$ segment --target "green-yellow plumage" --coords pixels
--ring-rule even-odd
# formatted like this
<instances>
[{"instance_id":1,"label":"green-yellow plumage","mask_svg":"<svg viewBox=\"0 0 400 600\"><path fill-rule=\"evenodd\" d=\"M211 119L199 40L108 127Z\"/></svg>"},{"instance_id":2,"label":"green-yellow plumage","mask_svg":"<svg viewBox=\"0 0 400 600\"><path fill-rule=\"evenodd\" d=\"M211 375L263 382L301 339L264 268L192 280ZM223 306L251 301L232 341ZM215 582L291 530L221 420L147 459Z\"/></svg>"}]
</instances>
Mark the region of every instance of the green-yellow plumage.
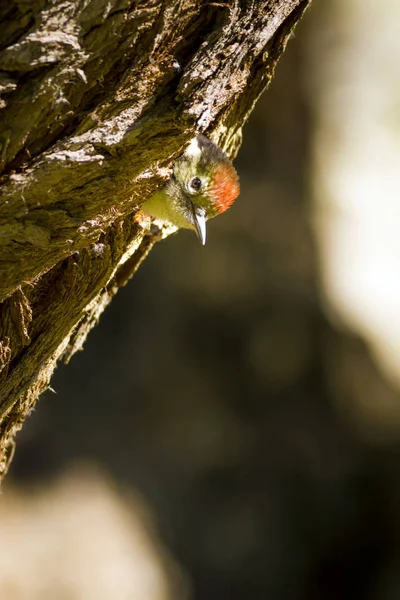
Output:
<instances>
[{"instance_id":1,"label":"green-yellow plumage","mask_svg":"<svg viewBox=\"0 0 400 600\"><path fill-rule=\"evenodd\" d=\"M203 245L206 239L206 221L223 212L232 205L239 193L239 184L237 174L230 160L222 150L203 135L199 135L191 143L183 155L175 161L172 178L148 200L142 206L143 211L153 217L167 221L180 228L194 229Z\"/></svg>"}]
</instances>

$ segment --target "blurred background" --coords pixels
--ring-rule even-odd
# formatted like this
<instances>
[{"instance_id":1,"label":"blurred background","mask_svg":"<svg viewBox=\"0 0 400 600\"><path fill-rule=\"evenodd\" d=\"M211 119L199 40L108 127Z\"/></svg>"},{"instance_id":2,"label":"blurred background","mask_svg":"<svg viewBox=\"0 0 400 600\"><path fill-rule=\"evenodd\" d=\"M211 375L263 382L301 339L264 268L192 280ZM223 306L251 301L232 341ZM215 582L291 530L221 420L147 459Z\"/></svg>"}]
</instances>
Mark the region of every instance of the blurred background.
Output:
<instances>
[{"instance_id":1,"label":"blurred background","mask_svg":"<svg viewBox=\"0 0 400 600\"><path fill-rule=\"evenodd\" d=\"M209 224L208 244L203 249L191 232L181 232L156 247L129 285L119 293L87 341L84 352L58 368L50 391L43 396L18 438L16 455L0 501L0 598L6 600L189 600L326 600L335 599L398 600L400 593L400 246L399 228L400 70L399 3L395 0L335 0L313 3L277 68L275 79L244 128L244 142L236 163L241 179L242 195L229 212Z\"/></svg>"}]
</instances>

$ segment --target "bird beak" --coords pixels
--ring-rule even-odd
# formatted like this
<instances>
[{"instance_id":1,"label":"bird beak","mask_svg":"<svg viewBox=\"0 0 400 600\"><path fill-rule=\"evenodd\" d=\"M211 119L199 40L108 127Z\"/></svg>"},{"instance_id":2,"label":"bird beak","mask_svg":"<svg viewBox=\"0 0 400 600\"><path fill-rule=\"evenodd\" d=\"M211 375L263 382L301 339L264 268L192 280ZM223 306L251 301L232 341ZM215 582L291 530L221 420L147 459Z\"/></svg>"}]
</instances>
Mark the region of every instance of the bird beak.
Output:
<instances>
[{"instance_id":1,"label":"bird beak","mask_svg":"<svg viewBox=\"0 0 400 600\"><path fill-rule=\"evenodd\" d=\"M206 219L204 215L201 215L194 213L194 224L197 235L202 245L205 245L206 241Z\"/></svg>"}]
</instances>

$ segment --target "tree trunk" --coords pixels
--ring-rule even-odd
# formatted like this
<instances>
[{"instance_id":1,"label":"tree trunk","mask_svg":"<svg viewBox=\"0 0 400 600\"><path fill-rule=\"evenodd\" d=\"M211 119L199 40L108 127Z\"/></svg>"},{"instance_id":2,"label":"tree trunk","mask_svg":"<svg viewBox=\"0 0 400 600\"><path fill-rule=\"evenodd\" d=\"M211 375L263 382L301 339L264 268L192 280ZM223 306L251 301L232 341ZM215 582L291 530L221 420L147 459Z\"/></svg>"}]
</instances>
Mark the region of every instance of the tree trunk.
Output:
<instances>
[{"instance_id":1,"label":"tree trunk","mask_svg":"<svg viewBox=\"0 0 400 600\"><path fill-rule=\"evenodd\" d=\"M242 126L271 77L287 41L310 0L224 0L218 1L156 0L74 0L22 3L10 0L0 8L0 176L1 186L0 213L0 477L6 472L12 453L14 436L41 392L47 387L58 358L68 360L76 350L81 349L87 335L114 294L131 277L155 242L170 234L171 228L153 225L137 208L168 178L172 162L196 133L204 132L234 157L240 143Z\"/></svg>"}]
</instances>

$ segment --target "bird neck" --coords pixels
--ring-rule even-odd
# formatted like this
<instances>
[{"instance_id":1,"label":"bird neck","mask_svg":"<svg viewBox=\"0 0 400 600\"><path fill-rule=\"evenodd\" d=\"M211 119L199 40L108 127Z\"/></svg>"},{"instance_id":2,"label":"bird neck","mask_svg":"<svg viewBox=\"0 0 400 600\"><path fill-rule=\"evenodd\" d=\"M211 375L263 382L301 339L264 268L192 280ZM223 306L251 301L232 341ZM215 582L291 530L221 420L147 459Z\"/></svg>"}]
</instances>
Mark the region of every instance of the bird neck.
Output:
<instances>
[{"instance_id":1,"label":"bird neck","mask_svg":"<svg viewBox=\"0 0 400 600\"><path fill-rule=\"evenodd\" d=\"M179 205L179 202L174 198L167 194L164 188L160 189L154 195L144 202L141 208L148 215L161 220L167 221L180 228L191 228L193 227L185 218Z\"/></svg>"}]
</instances>

